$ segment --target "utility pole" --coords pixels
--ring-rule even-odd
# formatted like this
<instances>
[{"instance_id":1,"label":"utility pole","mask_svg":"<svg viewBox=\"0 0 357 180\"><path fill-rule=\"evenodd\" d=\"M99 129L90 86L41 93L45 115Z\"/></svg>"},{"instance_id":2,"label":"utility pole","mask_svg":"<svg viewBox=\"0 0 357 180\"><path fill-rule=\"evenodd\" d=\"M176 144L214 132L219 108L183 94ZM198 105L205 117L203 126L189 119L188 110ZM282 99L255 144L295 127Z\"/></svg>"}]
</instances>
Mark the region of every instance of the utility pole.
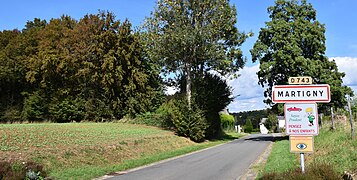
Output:
<instances>
[{"instance_id":1,"label":"utility pole","mask_svg":"<svg viewBox=\"0 0 357 180\"><path fill-rule=\"evenodd\" d=\"M351 139L353 140L355 137L355 132L353 122L351 107L350 101L351 99L349 95L347 95L347 100L349 112L350 119L351 131Z\"/></svg>"}]
</instances>

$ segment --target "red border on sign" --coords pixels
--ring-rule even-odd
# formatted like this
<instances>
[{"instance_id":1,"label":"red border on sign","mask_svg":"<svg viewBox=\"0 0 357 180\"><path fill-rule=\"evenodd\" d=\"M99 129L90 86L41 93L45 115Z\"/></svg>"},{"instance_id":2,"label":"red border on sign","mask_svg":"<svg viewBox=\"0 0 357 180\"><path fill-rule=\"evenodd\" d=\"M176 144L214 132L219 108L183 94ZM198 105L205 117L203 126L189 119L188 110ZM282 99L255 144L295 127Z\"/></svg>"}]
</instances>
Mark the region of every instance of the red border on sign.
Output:
<instances>
[{"instance_id":1,"label":"red border on sign","mask_svg":"<svg viewBox=\"0 0 357 180\"><path fill-rule=\"evenodd\" d=\"M275 100L274 91L273 89L272 92L272 102L275 103L305 103L322 102L326 102L326 103L330 102L331 99L330 94L330 87L328 84L324 84L322 85L277 85L272 87L275 89L284 89L301 88L305 88L318 87L322 87L327 88L327 99L317 100Z\"/></svg>"}]
</instances>

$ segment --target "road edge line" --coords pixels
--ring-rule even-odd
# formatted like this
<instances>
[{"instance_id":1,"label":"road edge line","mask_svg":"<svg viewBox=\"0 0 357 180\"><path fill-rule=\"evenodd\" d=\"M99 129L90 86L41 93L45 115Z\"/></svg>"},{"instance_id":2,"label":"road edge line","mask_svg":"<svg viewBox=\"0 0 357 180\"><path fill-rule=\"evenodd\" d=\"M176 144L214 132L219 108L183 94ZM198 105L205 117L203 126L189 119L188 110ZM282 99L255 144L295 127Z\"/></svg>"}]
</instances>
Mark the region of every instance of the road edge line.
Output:
<instances>
[{"instance_id":1,"label":"road edge line","mask_svg":"<svg viewBox=\"0 0 357 180\"><path fill-rule=\"evenodd\" d=\"M242 140L252 135L250 134L247 135L237 139L220 144L214 146L199 150L173 157L159 161L155 162L145 165L130 169L123 171L114 172L115 175L105 175L101 177L95 178L92 180L105 180L110 178L117 177L121 175L136 171L149 167L167 162L173 160L181 158L187 156L197 153L214 148L230 143L237 140Z\"/></svg>"},{"instance_id":2,"label":"road edge line","mask_svg":"<svg viewBox=\"0 0 357 180\"><path fill-rule=\"evenodd\" d=\"M272 149L273 143L274 145L275 140L273 139L273 140L266 148L254 161L249 167L243 175L237 178L237 180L243 180L252 179L252 180L256 179L256 178L258 174L254 168L256 166L260 164L262 164L266 163L267 158L270 154ZM273 138L274 138L276 137L273 133ZM264 156L268 156L266 158L262 157Z\"/></svg>"}]
</instances>

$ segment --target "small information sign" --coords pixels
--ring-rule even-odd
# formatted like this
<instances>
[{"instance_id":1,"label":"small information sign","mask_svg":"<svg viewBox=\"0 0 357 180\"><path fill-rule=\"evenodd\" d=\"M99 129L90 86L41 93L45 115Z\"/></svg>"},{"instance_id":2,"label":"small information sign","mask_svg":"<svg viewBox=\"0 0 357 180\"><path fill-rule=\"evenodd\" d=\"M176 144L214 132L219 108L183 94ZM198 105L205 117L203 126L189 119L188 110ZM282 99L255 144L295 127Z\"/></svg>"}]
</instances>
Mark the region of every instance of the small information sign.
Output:
<instances>
[{"instance_id":1,"label":"small information sign","mask_svg":"<svg viewBox=\"0 0 357 180\"><path fill-rule=\"evenodd\" d=\"M290 142L290 152L299 153L313 153L314 149L313 136L289 136Z\"/></svg>"},{"instance_id":2,"label":"small information sign","mask_svg":"<svg viewBox=\"0 0 357 180\"><path fill-rule=\"evenodd\" d=\"M310 77L289 77L288 81L290 85L291 84L312 84L312 78Z\"/></svg>"},{"instance_id":3,"label":"small information sign","mask_svg":"<svg viewBox=\"0 0 357 180\"><path fill-rule=\"evenodd\" d=\"M286 124L285 122L286 128L286 132L288 135L305 136L314 135L318 135L318 116L317 107L316 103L302 104L297 103L295 104L286 103L284 107Z\"/></svg>"}]
</instances>

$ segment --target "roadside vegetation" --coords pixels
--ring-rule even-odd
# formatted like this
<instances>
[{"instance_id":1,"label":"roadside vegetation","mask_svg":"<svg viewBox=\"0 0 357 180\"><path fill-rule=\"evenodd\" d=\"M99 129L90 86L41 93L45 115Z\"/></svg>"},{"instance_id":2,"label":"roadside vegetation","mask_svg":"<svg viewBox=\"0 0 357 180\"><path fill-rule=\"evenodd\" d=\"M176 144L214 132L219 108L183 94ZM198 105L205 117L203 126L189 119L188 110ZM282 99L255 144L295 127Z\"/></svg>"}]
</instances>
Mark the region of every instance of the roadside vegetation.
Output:
<instances>
[{"instance_id":1,"label":"roadside vegetation","mask_svg":"<svg viewBox=\"0 0 357 180\"><path fill-rule=\"evenodd\" d=\"M350 128L351 127L339 125L335 130L331 130L329 124L320 129L319 135L314 138L314 154L305 154L305 169L306 173L302 176L300 164L300 155L298 154L291 153L289 149L289 139L274 142L273 148L266 164L260 169L260 175L257 179L269 179L273 180L288 179L341 179L345 174L345 172L356 175L357 171L357 141L351 139Z\"/></svg>"},{"instance_id":2,"label":"roadside vegetation","mask_svg":"<svg viewBox=\"0 0 357 180\"><path fill-rule=\"evenodd\" d=\"M116 19L113 13L105 11L86 15L78 20L66 15L48 21L37 18L26 23L23 29L6 30L0 31L0 123L9 123L0 126L0 179L9 176L18 177L8 172L26 172L28 177L49 175L59 179L78 178L88 179L107 173L126 169L224 142L227 137L223 130L232 131L235 124L245 125L244 132L257 132L261 118L270 115L267 128L276 129L275 114L282 115L282 106L274 105L271 110L255 111L253 117L243 113L235 113L235 119L228 115L219 115L233 100L232 89L223 77L236 78L247 61L239 47L254 33L245 33L237 30L237 9L226 0L188 1L163 0L158 2L153 11L140 28L134 28L128 20L121 21ZM257 41L251 51L253 62L260 61L259 84L267 89L264 93L266 103L273 105L270 98L272 85L285 84L290 76L311 76L315 83L328 83L331 87L331 103L321 107L324 112L331 106L336 109L344 106L346 102L344 98L346 94L352 95L352 90L342 84L343 73L338 72L336 64L325 56L325 27L316 20L316 11L305 1L291 1L277 0L276 5L268 8L272 21L266 23L266 27L262 28ZM165 95L164 90L169 86L179 89L174 95ZM327 163L316 157L314 161L321 163ZM352 168L350 163L341 167ZM319 146L331 148L327 143ZM21 123L38 123L46 122L42 124L22 124ZM341 151L349 154L350 149ZM327 162L340 160L338 157ZM285 141L275 143L279 146Z\"/></svg>"},{"instance_id":3,"label":"roadside vegetation","mask_svg":"<svg viewBox=\"0 0 357 180\"><path fill-rule=\"evenodd\" d=\"M0 177L7 178L24 178L26 173L32 172L39 176L60 179L89 179L113 172L121 171L187 153L219 144L238 137L238 134L231 134L220 140L210 141L202 143L196 143L186 138L177 136L173 132L162 130L158 128L141 125L137 125L118 123L75 123L61 124L43 123L41 124L4 124L0 125L0 162Z\"/></svg>"}]
</instances>

